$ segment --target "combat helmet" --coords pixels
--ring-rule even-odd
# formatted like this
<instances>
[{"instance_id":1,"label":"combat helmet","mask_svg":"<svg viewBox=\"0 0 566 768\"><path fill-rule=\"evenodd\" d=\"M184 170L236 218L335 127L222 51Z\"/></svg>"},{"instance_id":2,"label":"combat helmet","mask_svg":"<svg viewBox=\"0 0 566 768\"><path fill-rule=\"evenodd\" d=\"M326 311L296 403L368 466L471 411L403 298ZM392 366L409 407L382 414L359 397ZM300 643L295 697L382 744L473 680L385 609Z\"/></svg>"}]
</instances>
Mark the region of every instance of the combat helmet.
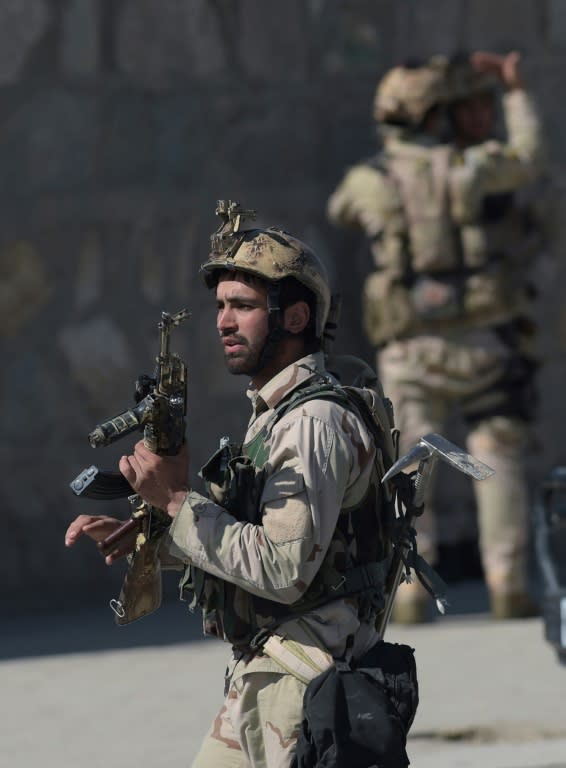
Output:
<instances>
[{"instance_id":1,"label":"combat helmet","mask_svg":"<svg viewBox=\"0 0 566 768\"><path fill-rule=\"evenodd\" d=\"M218 200L216 213L222 220L220 227L211 237L211 251L207 260L201 265L200 272L207 287L212 288L216 286L220 272L228 270L248 273L264 280L268 286L268 308L271 322L279 313L278 298L278 284L285 278L293 278L307 288L316 298L315 319L315 337L322 339L330 308L331 298L328 275L322 263L309 246L283 230L275 227L250 227L245 219L255 219L256 211L243 209L237 201Z\"/></svg>"},{"instance_id":2,"label":"combat helmet","mask_svg":"<svg viewBox=\"0 0 566 768\"><path fill-rule=\"evenodd\" d=\"M464 100L477 95L494 93L498 86L498 79L491 73L478 70L472 64L470 54L462 52L452 56L447 62L446 73L447 80L448 102L452 103Z\"/></svg>"},{"instance_id":3,"label":"combat helmet","mask_svg":"<svg viewBox=\"0 0 566 768\"><path fill-rule=\"evenodd\" d=\"M379 83L375 95L373 106L373 117L378 122L399 125L419 126L430 109L445 102L447 97L446 78L445 67L435 60L417 65L408 64L395 67L386 73Z\"/></svg>"}]
</instances>

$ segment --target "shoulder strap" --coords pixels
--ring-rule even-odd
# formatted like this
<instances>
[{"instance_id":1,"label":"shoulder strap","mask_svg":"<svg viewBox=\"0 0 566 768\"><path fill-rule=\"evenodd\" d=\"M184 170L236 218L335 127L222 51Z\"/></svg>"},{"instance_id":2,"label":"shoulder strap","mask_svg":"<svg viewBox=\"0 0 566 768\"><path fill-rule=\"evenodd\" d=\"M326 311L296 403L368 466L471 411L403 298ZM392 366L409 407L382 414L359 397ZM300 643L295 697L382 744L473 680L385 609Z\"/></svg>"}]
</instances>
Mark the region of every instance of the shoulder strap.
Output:
<instances>
[{"instance_id":1,"label":"shoulder strap","mask_svg":"<svg viewBox=\"0 0 566 768\"><path fill-rule=\"evenodd\" d=\"M372 388L337 385L328 379L323 378L308 386L297 391L288 399L282 402L274 411L274 417L270 423L270 428L287 413L302 404L311 400L320 399L331 400L338 403L347 409L352 410L360 417L378 445L382 450L382 456L386 471L395 460L396 452L393 439L393 416L391 402L377 391Z\"/></svg>"},{"instance_id":2,"label":"shoulder strap","mask_svg":"<svg viewBox=\"0 0 566 768\"><path fill-rule=\"evenodd\" d=\"M259 432L247 443L243 447L245 453L250 459L256 468L261 469L267 461L269 452L266 446L267 439L276 423L288 412L302 403L313 399L324 398L327 393L334 389L334 385L327 379L311 382L295 391L277 405L271 416Z\"/></svg>"}]
</instances>

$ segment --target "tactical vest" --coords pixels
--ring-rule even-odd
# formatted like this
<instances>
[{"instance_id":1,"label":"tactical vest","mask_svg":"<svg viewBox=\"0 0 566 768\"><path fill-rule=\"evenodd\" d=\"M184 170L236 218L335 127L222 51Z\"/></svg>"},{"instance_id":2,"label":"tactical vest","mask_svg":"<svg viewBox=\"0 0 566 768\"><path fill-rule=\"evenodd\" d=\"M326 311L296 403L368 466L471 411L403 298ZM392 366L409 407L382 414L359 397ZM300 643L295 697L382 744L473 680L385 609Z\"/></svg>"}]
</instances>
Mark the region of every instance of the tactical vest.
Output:
<instances>
[{"instance_id":1,"label":"tactical vest","mask_svg":"<svg viewBox=\"0 0 566 768\"><path fill-rule=\"evenodd\" d=\"M368 163L379 173L385 175L397 208L373 246L378 270L370 275L364 287L365 326L371 342L377 345L393 339L417 334L486 327L505 323L525 310L529 297L525 273L536 248L532 219L517 205L514 193L484 197L481 186L481 178L474 168L459 162L455 151L448 145L426 147L406 142L396 142L382 154Z\"/></svg>"},{"instance_id":2,"label":"tactical vest","mask_svg":"<svg viewBox=\"0 0 566 768\"><path fill-rule=\"evenodd\" d=\"M383 588L391 557L391 544L395 513L389 487L379 482L394 459L391 403L372 390L337 386L324 376L317 381L297 390L279 404L266 424L252 440L240 447L222 439L220 447L201 470L211 497L237 519L261 525L260 502L265 481L269 437L274 426L289 411L312 399L329 399L358 414L376 440L376 457L371 481L363 499L356 508L342 509L329 549L314 579L301 598L290 606L255 596L241 588L189 565L181 582L181 597L190 601L190 608L202 610L204 632L230 642L234 647L246 650L258 648L277 626L289 619L299 616L337 599L354 596L357 601L360 618L375 617L383 607Z\"/></svg>"}]
</instances>

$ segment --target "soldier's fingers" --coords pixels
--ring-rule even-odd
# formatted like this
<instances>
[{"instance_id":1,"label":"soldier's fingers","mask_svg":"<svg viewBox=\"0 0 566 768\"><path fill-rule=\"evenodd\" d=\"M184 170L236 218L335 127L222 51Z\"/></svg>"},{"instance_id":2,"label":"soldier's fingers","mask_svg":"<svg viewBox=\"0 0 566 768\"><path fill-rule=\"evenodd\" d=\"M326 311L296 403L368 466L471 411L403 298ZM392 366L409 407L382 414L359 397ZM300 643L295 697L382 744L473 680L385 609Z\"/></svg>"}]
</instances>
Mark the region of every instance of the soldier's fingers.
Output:
<instances>
[{"instance_id":1,"label":"soldier's fingers","mask_svg":"<svg viewBox=\"0 0 566 768\"><path fill-rule=\"evenodd\" d=\"M133 548L131 545L126 547L125 545L121 545L114 550L110 553L105 556L105 561L106 565L111 565L118 560L123 558L131 552Z\"/></svg>"},{"instance_id":2,"label":"soldier's fingers","mask_svg":"<svg viewBox=\"0 0 566 768\"><path fill-rule=\"evenodd\" d=\"M120 538L111 549L103 552L106 565L111 565L116 561L131 553L135 548L136 541L138 533L138 529L136 528Z\"/></svg>"},{"instance_id":3,"label":"soldier's fingers","mask_svg":"<svg viewBox=\"0 0 566 768\"><path fill-rule=\"evenodd\" d=\"M105 564L107 565L111 565L122 556L118 554L118 550L117 549L104 556Z\"/></svg>"},{"instance_id":4,"label":"soldier's fingers","mask_svg":"<svg viewBox=\"0 0 566 768\"><path fill-rule=\"evenodd\" d=\"M502 68L503 68L503 76L506 82L513 84L520 79L520 70L519 68L521 56L518 52L514 51L504 57Z\"/></svg>"},{"instance_id":5,"label":"soldier's fingers","mask_svg":"<svg viewBox=\"0 0 566 768\"><path fill-rule=\"evenodd\" d=\"M85 525L83 529L83 533L89 536L96 541L102 540L108 537L111 533L122 525L122 521L104 516Z\"/></svg>"},{"instance_id":6,"label":"soldier's fingers","mask_svg":"<svg viewBox=\"0 0 566 768\"><path fill-rule=\"evenodd\" d=\"M151 464L153 464L156 460L156 454L149 450L141 440L135 445L134 450L134 456L142 467Z\"/></svg>"},{"instance_id":7,"label":"soldier's fingers","mask_svg":"<svg viewBox=\"0 0 566 768\"><path fill-rule=\"evenodd\" d=\"M134 484L136 480L136 472L131 462L132 457L126 456L122 456L119 462L119 469L122 474L132 487L135 487Z\"/></svg>"},{"instance_id":8,"label":"soldier's fingers","mask_svg":"<svg viewBox=\"0 0 566 768\"><path fill-rule=\"evenodd\" d=\"M485 51L477 51L470 55L470 62L473 68L479 71L490 71L499 74L501 71L504 57L500 55Z\"/></svg>"},{"instance_id":9,"label":"soldier's fingers","mask_svg":"<svg viewBox=\"0 0 566 768\"><path fill-rule=\"evenodd\" d=\"M65 534L65 546L72 546L83 533L85 527L93 520L92 516L83 514L79 516L69 525Z\"/></svg>"},{"instance_id":10,"label":"soldier's fingers","mask_svg":"<svg viewBox=\"0 0 566 768\"><path fill-rule=\"evenodd\" d=\"M133 487L138 488L141 482L145 479L147 472L146 468L139 459L138 455L134 454L133 456L129 456L128 459L129 463L135 474L136 479L135 481L136 485Z\"/></svg>"},{"instance_id":11,"label":"soldier's fingers","mask_svg":"<svg viewBox=\"0 0 566 768\"><path fill-rule=\"evenodd\" d=\"M147 452L150 452L148 448L145 445L144 440L140 440L134 445L133 454L136 455L142 455Z\"/></svg>"}]
</instances>

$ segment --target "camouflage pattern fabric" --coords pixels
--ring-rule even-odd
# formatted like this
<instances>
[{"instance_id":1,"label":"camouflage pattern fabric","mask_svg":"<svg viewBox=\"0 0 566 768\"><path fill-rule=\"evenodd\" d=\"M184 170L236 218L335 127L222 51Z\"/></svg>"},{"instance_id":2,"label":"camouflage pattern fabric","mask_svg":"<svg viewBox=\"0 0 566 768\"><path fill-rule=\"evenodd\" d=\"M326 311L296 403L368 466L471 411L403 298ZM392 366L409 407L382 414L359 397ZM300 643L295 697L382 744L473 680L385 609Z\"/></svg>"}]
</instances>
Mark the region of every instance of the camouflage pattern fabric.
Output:
<instances>
[{"instance_id":1,"label":"camouflage pattern fabric","mask_svg":"<svg viewBox=\"0 0 566 768\"><path fill-rule=\"evenodd\" d=\"M448 145L432 144L429 137L408 134L404 131L387 131L381 159L352 167L327 202L328 217L336 224L361 228L369 238L377 269L368 276L363 292L364 322L369 340L375 344L424 333L444 333L447 329L466 330L502 323L527 310L529 299L525 276L540 245L540 237L533 229L527 212L516 206L512 192L536 180L541 172L543 157L540 123L532 100L526 92L518 90L506 94L504 104L509 143L492 141L460 151Z\"/></svg>"},{"instance_id":2,"label":"camouflage pattern fabric","mask_svg":"<svg viewBox=\"0 0 566 768\"><path fill-rule=\"evenodd\" d=\"M268 768L288 768L292 762L303 716L303 699L306 685L292 675L284 673L276 663L264 657L248 663L233 658L227 668L228 694L207 735L191 768Z\"/></svg>"},{"instance_id":3,"label":"camouflage pattern fabric","mask_svg":"<svg viewBox=\"0 0 566 768\"><path fill-rule=\"evenodd\" d=\"M301 599L325 563L332 563L361 555L357 550L359 540L374 557L380 546L379 520L375 521L376 503L382 493L376 473L376 448L374 439L358 415L333 401L313 399L284 415L274 426L267 443L268 457L263 469L265 475L259 505L261 523L251 523L231 515L219 503L191 490L161 544L168 557L197 566L231 588L227 593L238 611L250 605L246 596L253 595L273 604L289 606ZM236 653L231 666L237 666L223 710L211 730L196 765L288 765L301 716L304 682L268 655L241 657ZM293 623L302 623L314 640L301 644L302 654L308 658L322 646L332 657L359 657L376 642L375 611L361 617L357 598L341 598L287 622L285 632L296 638L300 633ZM250 444L272 417L275 407L289 394L325 372L322 352L307 356L287 367L259 391L249 391L253 412L244 442ZM370 528L363 536L354 536L352 531L366 520L371 509ZM265 749L273 749L278 756L266 763ZM238 752L243 752L249 763L244 762ZM335 534L342 521L341 535Z\"/></svg>"},{"instance_id":4,"label":"camouflage pattern fabric","mask_svg":"<svg viewBox=\"0 0 566 768\"><path fill-rule=\"evenodd\" d=\"M430 138L391 131L385 133L383 158L351 168L330 198L327 207L329 218L338 225L359 227L369 239L377 269L366 280L363 296L366 332L378 349L378 370L385 392L392 399L404 451L426 432L444 432L448 410L456 406L469 422L467 449L496 470L495 478L474 485L477 503L480 544L486 580L492 594L515 594L525 590L528 523L524 456L529 434L525 402L532 395L529 387L511 387L508 372L519 365L532 363L532 338L518 331L515 349L501 344L490 328L515 324L531 312L527 274L541 244L525 222L516 194L539 178L545 161L540 119L531 95L516 88L503 96L503 106L508 142L490 141L463 150L431 144ZM425 515L418 522L420 553L434 563L436 540L430 485ZM444 180L434 172L437 153L449 153ZM417 587L402 587L396 600L424 598ZM429 184L430 200L423 205L414 197ZM410 193L411 173L419 183ZM449 236L456 232L457 241L451 248ZM386 173L390 158L395 176ZM523 402L509 403L516 395ZM434 250L443 241L449 246Z\"/></svg>"},{"instance_id":5,"label":"camouflage pattern fabric","mask_svg":"<svg viewBox=\"0 0 566 768\"><path fill-rule=\"evenodd\" d=\"M528 442L528 429L524 420L504 414L508 393L497 384L510 353L498 340L470 334L456 339L424 336L387 345L377 356L382 383L393 396L401 438L401 452L405 452L424 434L431 432L444 433L450 410L456 406L470 422L466 445L468 451L495 470L495 475L484 482L472 484L477 504L481 554L487 585L491 591L500 594L524 592L527 586L528 524L528 496L526 484L525 450ZM431 563L436 559L436 535L433 502L433 487L431 483L425 503L425 512L416 522L419 552ZM416 589L401 587L396 601L410 600ZM474 418L476 413L492 413L487 417Z\"/></svg>"}]
</instances>

